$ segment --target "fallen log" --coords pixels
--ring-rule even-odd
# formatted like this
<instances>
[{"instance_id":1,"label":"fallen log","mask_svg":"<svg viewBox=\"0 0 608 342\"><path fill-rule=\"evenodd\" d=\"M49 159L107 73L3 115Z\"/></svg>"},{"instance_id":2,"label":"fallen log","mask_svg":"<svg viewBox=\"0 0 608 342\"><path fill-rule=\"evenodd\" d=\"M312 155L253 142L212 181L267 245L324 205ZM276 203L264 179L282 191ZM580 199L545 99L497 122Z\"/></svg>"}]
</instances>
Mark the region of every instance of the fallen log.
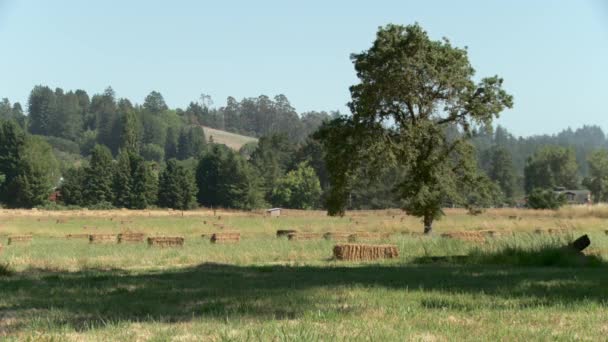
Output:
<instances>
[{"instance_id":1,"label":"fallen log","mask_svg":"<svg viewBox=\"0 0 608 342\"><path fill-rule=\"evenodd\" d=\"M573 249L574 251L581 252L588 247L591 243L590 238L586 234L578 238L568 245L567 247Z\"/></svg>"}]
</instances>

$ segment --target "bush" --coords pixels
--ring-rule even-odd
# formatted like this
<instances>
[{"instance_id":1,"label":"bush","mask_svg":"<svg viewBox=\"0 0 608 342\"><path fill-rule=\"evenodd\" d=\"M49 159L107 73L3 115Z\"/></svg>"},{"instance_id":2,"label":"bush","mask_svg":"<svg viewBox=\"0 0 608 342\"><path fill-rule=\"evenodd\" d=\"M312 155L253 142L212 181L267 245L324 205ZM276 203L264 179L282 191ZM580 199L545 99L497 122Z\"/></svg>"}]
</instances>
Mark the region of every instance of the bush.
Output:
<instances>
[{"instance_id":1,"label":"bush","mask_svg":"<svg viewBox=\"0 0 608 342\"><path fill-rule=\"evenodd\" d=\"M0 277L4 277L11 276L14 272L8 263L0 263Z\"/></svg>"},{"instance_id":2,"label":"bush","mask_svg":"<svg viewBox=\"0 0 608 342\"><path fill-rule=\"evenodd\" d=\"M141 149L141 156L147 161L155 161L159 163L163 161L165 153L163 148L157 145L153 144L145 144Z\"/></svg>"},{"instance_id":3,"label":"bush","mask_svg":"<svg viewBox=\"0 0 608 342\"><path fill-rule=\"evenodd\" d=\"M64 205L53 202L50 202L34 207L39 210L54 211L74 210L78 210L82 209L82 207L74 205Z\"/></svg>"},{"instance_id":4,"label":"bush","mask_svg":"<svg viewBox=\"0 0 608 342\"><path fill-rule=\"evenodd\" d=\"M52 136L39 136L55 149L67 153L76 155L80 155L80 147L77 143L70 140Z\"/></svg>"},{"instance_id":5,"label":"bush","mask_svg":"<svg viewBox=\"0 0 608 342\"><path fill-rule=\"evenodd\" d=\"M565 204L565 197L561 194L559 195L552 191L547 189L543 189L535 188L529 195L527 199L527 204L529 208L536 209L549 209L554 210L558 209Z\"/></svg>"}]
</instances>

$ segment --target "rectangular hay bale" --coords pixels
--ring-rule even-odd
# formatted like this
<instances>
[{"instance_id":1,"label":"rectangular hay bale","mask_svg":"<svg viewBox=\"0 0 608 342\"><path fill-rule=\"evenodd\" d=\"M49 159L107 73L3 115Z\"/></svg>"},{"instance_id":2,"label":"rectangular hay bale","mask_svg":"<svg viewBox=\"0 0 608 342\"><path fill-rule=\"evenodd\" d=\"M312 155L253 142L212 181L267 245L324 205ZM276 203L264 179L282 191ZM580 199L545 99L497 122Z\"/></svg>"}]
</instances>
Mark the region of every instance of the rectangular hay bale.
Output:
<instances>
[{"instance_id":1,"label":"rectangular hay bale","mask_svg":"<svg viewBox=\"0 0 608 342\"><path fill-rule=\"evenodd\" d=\"M349 241L370 240L382 240L390 238L391 234L392 233L384 232L355 232L349 236Z\"/></svg>"},{"instance_id":2,"label":"rectangular hay bale","mask_svg":"<svg viewBox=\"0 0 608 342\"><path fill-rule=\"evenodd\" d=\"M350 237L354 234L351 232L328 232L323 235L323 239L324 238L328 240L339 241L349 241Z\"/></svg>"},{"instance_id":3,"label":"rectangular hay bale","mask_svg":"<svg viewBox=\"0 0 608 342\"><path fill-rule=\"evenodd\" d=\"M182 237L148 237L147 242L150 247L154 246L161 247L179 247L183 246L184 242L184 238Z\"/></svg>"},{"instance_id":4,"label":"rectangular hay bale","mask_svg":"<svg viewBox=\"0 0 608 342\"><path fill-rule=\"evenodd\" d=\"M8 237L7 245L10 245L16 243L30 243L32 240L32 235L12 235Z\"/></svg>"},{"instance_id":5,"label":"rectangular hay bale","mask_svg":"<svg viewBox=\"0 0 608 342\"><path fill-rule=\"evenodd\" d=\"M298 240L314 240L319 239L323 236L319 233L305 233L297 232L299 233L294 233L288 234L288 239L293 241Z\"/></svg>"},{"instance_id":6,"label":"rectangular hay bale","mask_svg":"<svg viewBox=\"0 0 608 342\"><path fill-rule=\"evenodd\" d=\"M441 234L441 237L454 239L462 241L473 242L486 242L486 234L478 231L460 231L456 232L445 233Z\"/></svg>"},{"instance_id":7,"label":"rectangular hay bale","mask_svg":"<svg viewBox=\"0 0 608 342\"><path fill-rule=\"evenodd\" d=\"M357 244L342 244L340 245L335 245L333 249L333 255L337 260L358 261L364 261L397 258L399 255L399 251L395 245L379 245Z\"/></svg>"},{"instance_id":8,"label":"rectangular hay bale","mask_svg":"<svg viewBox=\"0 0 608 342\"><path fill-rule=\"evenodd\" d=\"M213 243L238 243L240 240L240 233L238 232L223 232L221 233L216 233L212 234L210 241Z\"/></svg>"},{"instance_id":9,"label":"rectangular hay bale","mask_svg":"<svg viewBox=\"0 0 608 342\"><path fill-rule=\"evenodd\" d=\"M145 234L143 233L120 233L122 234L118 234L118 243L134 243L143 242L145 239Z\"/></svg>"},{"instance_id":10,"label":"rectangular hay bale","mask_svg":"<svg viewBox=\"0 0 608 342\"><path fill-rule=\"evenodd\" d=\"M89 243L93 244L96 243L116 243L117 241L117 236L114 234L92 234L90 235L89 236Z\"/></svg>"}]
</instances>

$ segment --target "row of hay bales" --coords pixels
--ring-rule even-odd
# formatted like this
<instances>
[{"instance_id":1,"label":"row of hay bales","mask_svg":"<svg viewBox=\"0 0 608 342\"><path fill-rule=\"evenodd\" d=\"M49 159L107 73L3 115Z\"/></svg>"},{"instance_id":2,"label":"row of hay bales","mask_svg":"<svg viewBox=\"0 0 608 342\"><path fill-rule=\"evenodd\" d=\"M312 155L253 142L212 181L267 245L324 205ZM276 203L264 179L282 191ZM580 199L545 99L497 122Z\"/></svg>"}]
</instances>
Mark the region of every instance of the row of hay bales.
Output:
<instances>
[{"instance_id":1,"label":"row of hay bales","mask_svg":"<svg viewBox=\"0 0 608 342\"><path fill-rule=\"evenodd\" d=\"M391 233L367 232L328 232L324 233L306 232L300 232L294 229L284 229L276 231L276 237L286 237L290 240L296 241L301 240L314 240L323 238L327 240L340 241L346 241L353 242L359 240L378 240L391 238Z\"/></svg>"}]
</instances>

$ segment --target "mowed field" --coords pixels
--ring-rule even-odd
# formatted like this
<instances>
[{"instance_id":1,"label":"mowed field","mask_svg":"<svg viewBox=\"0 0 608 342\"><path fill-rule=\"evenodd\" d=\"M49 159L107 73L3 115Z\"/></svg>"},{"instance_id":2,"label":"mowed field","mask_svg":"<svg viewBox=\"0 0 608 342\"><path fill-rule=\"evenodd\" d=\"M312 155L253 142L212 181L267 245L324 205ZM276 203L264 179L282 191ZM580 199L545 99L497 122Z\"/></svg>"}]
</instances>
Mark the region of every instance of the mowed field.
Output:
<instances>
[{"instance_id":1,"label":"mowed field","mask_svg":"<svg viewBox=\"0 0 608 342\"><path fill-rule=\"evenodd\" d=\"M237 151L244 145L251 142L256 142L259 140L256 138L242 135L212 128L204 126L200 126L204 129L205 136L208 141L212 139L214 143L224 144L232 149Z\"/></svg>"},{"instance_id":2,"label":"mowed field","mask_svg":"<svg viewBox=\"0 0 608 342\"><path fill-rule=\"evenodd\" d=\"M345 218L326 217L323 212L285 211L281 218L269 218L260 213L221 211L75 211L53 212L0 210L0 340L151 341L269 341L412 340L424 341L483 340L605 340L608 333L608 267L604 262L608 257L608 208L567 207L556 212L498 209L473 217L460 210L447 210L447 216L436 223L434 236L410 234L423 230L419 219L396 210L348 212ZM362 262L333 260L332 248L338 242L321 238L295 242L275 235L277 229L296 229L302 232L375 232L392 233L379 240L357 242L395 244L401 253L397 259ZM585 252L596 257L594 264L552 264L551 256L538 257L516 253L543 245L560 245L582 234L589 234L592 244ZM185 240L183 247L167 248L148 247L147 243L91 244L84 238L66 238L67 234L117 234L136 231L151 236L182 236ZM440 236L444 232L492 230L494 234L480 241L464 241ZM211 244L208 233L225 231L241 232L241 240L234 244ZM32 234L32 242L7 244L9 235Z\"/></svg>"}]
</instances>

